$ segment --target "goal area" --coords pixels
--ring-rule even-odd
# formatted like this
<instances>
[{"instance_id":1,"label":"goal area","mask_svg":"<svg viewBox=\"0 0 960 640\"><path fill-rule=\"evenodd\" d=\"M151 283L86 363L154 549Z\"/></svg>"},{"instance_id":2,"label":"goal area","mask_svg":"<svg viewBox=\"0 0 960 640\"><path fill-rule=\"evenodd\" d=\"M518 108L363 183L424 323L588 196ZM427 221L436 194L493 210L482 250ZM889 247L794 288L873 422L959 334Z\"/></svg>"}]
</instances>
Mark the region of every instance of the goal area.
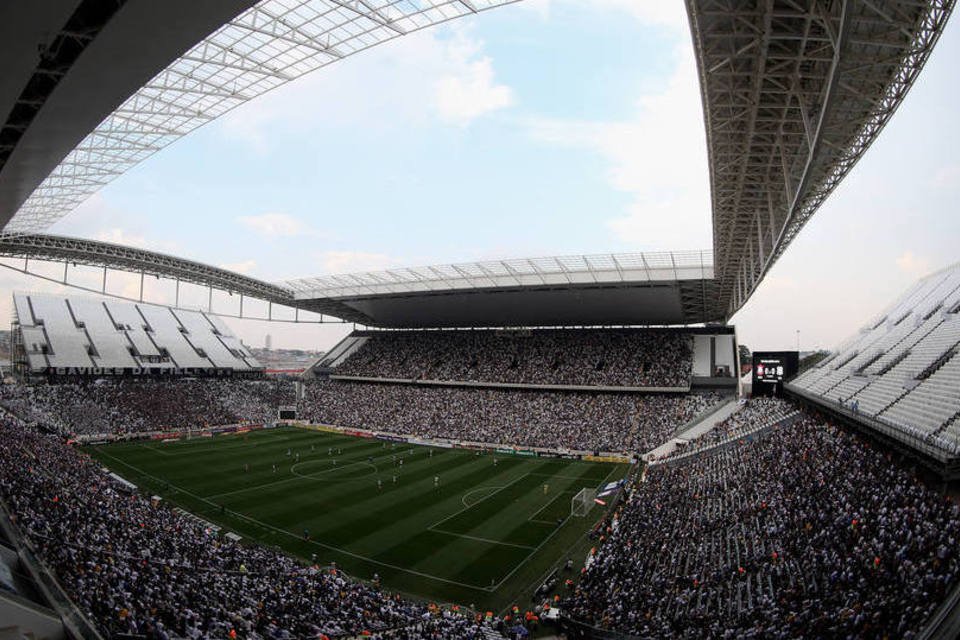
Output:
<instances>
[{"instance_id":1,"label":"goal area","mask_svg":"<svg viewBox=\"0 0 960 640\"><path fill-rule=\"evenodd\" d=\"M582 488L576 495L571 498L571 515L575 517L583 517L587 516L590 510L595 504L595 500L597 493L596 488Z\"/></svg>"}]
</instances>

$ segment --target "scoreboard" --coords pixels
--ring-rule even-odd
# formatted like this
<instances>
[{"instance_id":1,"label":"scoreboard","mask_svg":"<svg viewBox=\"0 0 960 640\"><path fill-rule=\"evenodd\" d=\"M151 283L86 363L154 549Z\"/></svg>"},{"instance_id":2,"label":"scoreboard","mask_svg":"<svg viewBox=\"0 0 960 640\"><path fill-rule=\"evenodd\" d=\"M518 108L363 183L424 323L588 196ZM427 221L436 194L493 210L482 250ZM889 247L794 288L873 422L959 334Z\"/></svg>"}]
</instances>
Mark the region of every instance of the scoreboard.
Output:
<instances>
[{"instance_id":1,"label":"scoreboard","mask_svg":"<svg viewBox=\"0 0 960 640\"><path fill-rule=\"evenodd\" d=\"M787 351L783 352L753 352L752 373L752 392L753 396L768 395L781 395L783 381L792 378L797 372L799 360L799 354L795 351Z\"/></svg>"}]
</instances>

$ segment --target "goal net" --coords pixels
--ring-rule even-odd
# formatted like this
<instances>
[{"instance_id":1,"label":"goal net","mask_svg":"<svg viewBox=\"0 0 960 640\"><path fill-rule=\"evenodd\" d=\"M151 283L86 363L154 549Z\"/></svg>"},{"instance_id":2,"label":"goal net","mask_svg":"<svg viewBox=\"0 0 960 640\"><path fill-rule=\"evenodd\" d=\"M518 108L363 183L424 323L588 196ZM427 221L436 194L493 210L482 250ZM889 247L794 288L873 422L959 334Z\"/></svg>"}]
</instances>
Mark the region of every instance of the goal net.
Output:
<instances>
[{"instance_id":1,"label":"goal net","mask_svg":"<svg viewBox=\"0 0 960 640\"><path fill-rule=\"evenodd\" d=\"M571 515L575 517L585 517L594 505L597 492L595 488L582 488L576 495L571 498Z\"/></svg>"}]
</instances>

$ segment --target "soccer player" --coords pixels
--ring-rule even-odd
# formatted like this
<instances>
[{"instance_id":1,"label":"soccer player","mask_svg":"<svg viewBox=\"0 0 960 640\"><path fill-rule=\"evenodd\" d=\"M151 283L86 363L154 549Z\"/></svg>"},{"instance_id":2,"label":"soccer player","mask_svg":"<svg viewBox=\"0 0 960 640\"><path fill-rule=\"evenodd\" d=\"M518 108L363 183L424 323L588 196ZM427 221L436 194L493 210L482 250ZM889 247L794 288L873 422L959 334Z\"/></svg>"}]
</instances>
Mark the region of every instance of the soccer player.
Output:
<instances>
[{"instance_id":1,"label":"soccer player","mask_svg":"<svg viewBox=\"0 0 960 640\"><path fill-rule=\"evenodd\" d=\"M498 460L495 456L493 459L493 464L495 467L498 466Z\"/></svg>"},{"instance_id":2,"label":"soccer player","mask_svg":"<svg viewBox=\"0 0 960 640\"><path fill-rule=\"evenodd\" d=\"M543 492L545 496L549 491L549 486L548 484L544 484L543 487Z\"/></svg>"},{"instance_id":3,"label":"soccer player","mask_svg":"<svg viewBox=\"0 0 960 640\"><path fill-rule=\"evenodd\" d=\"M276 463L273 463L272 466L272 471L273 473L277 473L277 467Z\"/></svg>"},{"instance_id":4,"label":"soccer player","mask_svg":"<svg viewBox=\"0 0 960 640\"><path fill-rule=\"evenodd\" d=\"M392 477L393 484L396 484L398 480L397 474L396 476L395 473Z\"/></svg>"},{"instance_id":5,"label":"soccer player","mask_svg":"<svg viewBox=\"0 0 960 640\"><path fill-rule=\"evenodd\" d=\"M440 481L439 476L435 476L434 479L434 484L435 488L438 488L439 487L439 483Z\"/></svg>"},{"instance_id":6,"label":"soccer player","mask_svg":"<svg viewBox=\"0 0 960 640\"><path fill-rule=\"evenodd\" d=\"M378 478L377 482L378 490L381 490L382 492L382 480Z\"/></svg>"}]
</instances>

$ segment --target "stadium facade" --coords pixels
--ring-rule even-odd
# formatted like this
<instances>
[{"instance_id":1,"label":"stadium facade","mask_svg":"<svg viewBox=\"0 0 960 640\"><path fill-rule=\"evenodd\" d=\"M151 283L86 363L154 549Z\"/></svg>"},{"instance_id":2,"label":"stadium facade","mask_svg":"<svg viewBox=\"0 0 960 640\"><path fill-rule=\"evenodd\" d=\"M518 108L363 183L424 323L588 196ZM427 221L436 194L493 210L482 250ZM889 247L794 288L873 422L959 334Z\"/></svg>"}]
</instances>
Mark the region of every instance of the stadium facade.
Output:
<instances>
[{"instance_id":1,"label":"stadium facade","mask_svg":"<svg viewBox=\"0 0 960 640\"><path fill-rule=\"evenodd\" d=\"M146 304L137 304L81 297L69 298L47 294L14 293L15 318L11 329L13 372L25 378L43 375L48 377L162 375L227 375L260 373L264 368L219 317L198 311L187 311Z\"/></svg>"},{"instance_id":2,"label":"stadium facade","mask_svg":"<svg viewBox=\"0 0 960 640\"><path fill-rule=\"evenodd\" d=\"M61 383L5 386L0 397L0 617L24 608L5 592L44 595L23 625L62 637L170 637L237 637L314 636L452 638L500 637L510 617L464 617L381 590L380 571L397 587L426 596L495 603L542 580L535 598L557 589L560 561L599 523L605 544L589 549L577 589L562 604L570 632L586 639L791 633L854 637L897 629L924 637L953 637L960 626L957 509L892 458L834 424L847 423L927 464L944 481L960 479L960 267L925 278L832 355L784 386L797 403L769 397L741 405L733 392L741 372L735 331L724 323L744 305L783 252L874 141L916 80L953 10L954 0L830 0L815 3L685 0L703 103L712 200L713 246L711 251L567 256L452 264L267 282L190 260L103 242L49 235L45 231L102 186L201 125L295 78L407 33L511 3L506 0L225 0L194 2L64 0L0 5L0 114L0 253L7 268L31 274L31 261L61 263L64 286L76 265L101 269L104 297L111 268L139 275L139 294L122 301L30 294L14 296L13 360L21 376ZM261 365L213 311L214 291L238 297L241 318L247 297L281 307L360 326L312 368L313 380L260 381ZM238 545L206 517L311 561L310 569L266 547ZM176 282L172 306L143 302L147 275ZM137 484L174 497L203 518L136 495ZM373 579L370 586L344 576L341 564L318 570L317 549ZM181 305L180 283L207 288L206 310ZM582 495L611 508L602 521L577 525L592 505ZM127 441L89 457L72 443ZM167 600L143 606L130 592L140 589ZM29 589L5 579L10 565L31 582ZM277 414L296 415L299 424L275 430ZM98 461L135 478L136 485L104 472ZM607 465L628 475L609 484ZM255 594L259 607L232 610Z\"/></svg>"},{"instance_id":3,"label":"stadium facade","mask_svg":"<svg viewBox=\"0 0 960 640\"><path fill-rule=\"evenodd\" d=\"M348 3L337 0L267 0L159 5L148 0L131 0L102 7L97 2L10 3L0 16L11 55L4 57L0 113L8 113L0 143L0 218L5 236L43 231L106 183L175 140L242 103L291 80L383 42L432 25L510 3L499 0L368 1ZM713 212L713 272L706 302L711 319L728 318L743 305L790 242L867 149L904 98L930 54L952 11L954 0L880 3L836 0L803 7L788 2L746 3L731 7L717 0L686 0L697 62L707 135ZM642 324L661 322L654 316Z\"/></svg>"}]
</instances>

